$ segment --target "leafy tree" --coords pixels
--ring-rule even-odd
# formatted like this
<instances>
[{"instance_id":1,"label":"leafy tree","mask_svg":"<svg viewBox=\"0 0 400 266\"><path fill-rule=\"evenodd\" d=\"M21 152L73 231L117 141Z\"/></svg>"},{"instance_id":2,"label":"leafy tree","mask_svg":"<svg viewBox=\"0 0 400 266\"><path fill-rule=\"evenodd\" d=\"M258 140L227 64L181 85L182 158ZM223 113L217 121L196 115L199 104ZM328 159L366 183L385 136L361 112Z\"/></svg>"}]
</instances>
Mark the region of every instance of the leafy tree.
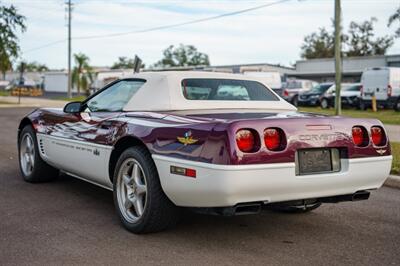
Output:
<instances>
[{"instance_id":1,"label":"leafy tree","mask_svg":"<svg viewBox=\"0 0 400 266\"><path fill-rule=\"evenodd\" d=\"M36 72L34 71L41 72L47 71L50 69L44 64L43 64L36 62L30 62L28 63L24 62L20 62L17 66L17 70L20 71L23 63L24 65L24 70L28 72Z\"/></svg>"},{"instance_id":2,"label":"leafy tree","mask_svg":"<svg viewBox=\"0 0 400 266\"><path fill-rule=\"evenodd\" d=\"M374 38L374 22L376 22L376 18L372 18L361 23L351 22L349 27L348 34L343 33L341 38L344 56L354 56L377 55L383 55L393 44L393 38L388 36ZM334 34L333 30L330 32L324 28L320 28L318 32L313 33L305 37L301 49L301 56L306 59L321 58L330 58L334 56Z\"/></svg>"},{"instance_id":3,"label":"leafy tree","mask_svg":"<svg viewBox=\"0 0 400 266\"><path fill-rule=\"evenodd\" d=\"M22 32L26 31L25 21L25 17L19 14L18 13L16 8L12 5L8 7L0 5L0 70L3 75L4 80L6 71L12 69L12 61L18 57L19 49L17 33L18 29Z\"/></svg>"},{"instance_id":4,"label":"leafy tree","mask_svg":"<svg viewBox=\"0 0 400 266\"><path fill-rule=\"evenodd\" d=\"M390 26L396 21L398 21L399 25L399 26L396 30L395 33L395 37L400 38L400 6L398 8L393 15L390 16L388 20L388 27L392 27Z\"/></svg>"},{"instance_id":5,"label":"leafy tree","mask_svg":"<svg viewBox=\"0 0 400 266\"><path fill-rule=\"evenodd\" d=\"M7 53L0 52L0 71L1 71L3 76L3 80L5 80L5 75L7 71L12 69L12 64L10 60L10 58Z\"/></svg>"},{"instance_id":6,"label":"leafy tree","mask_svg":"<svg viewBox=\"0 0 400 266\"><path fill-rule=\"evenodd\" d=\"M301 54L302 58L310 59L319 58L328 58L334 56L334 36L333 32L329 32L324 28L319 28L319 32L315 32L309 35L304 38L304 42L301 47L302 51Z\"/></svg>"},{"instance_id":7,"label":"leafy tree","mask_svg":"<svg viewBox=\"0 0 400 266\"><path fill-rule=\"evenodd\" d=\"M347 45L348 47L346 52L347 56L355 56L378 55L384 55L388 49L393 45L393 38L388 36L380 37L374 39L374 29L373 24L378 20L375 18L371 18L368 22L368 20L361 23L352 22L350 23L348 39Z\"/></svg>"},{"instance_id":8,"label":"leafy tree","mask_svg":"<svg viewBox=\"0 0 400 266\"><path fill-rule=\"evenodd\" d=\"M119 57L117 62L116 62L112 65L111 69L124 69L133 68L134 62L134 60L130 58L124 57Z\"/></svg>"},{"instance_id":9,"label":"leafy tree","mask_svg":"<svg viewBox=\"0 0 400 266\"><path fill-rule=\"evenodd\" d=\"M116 62L112 65L111 69L132 69L134 66L134 59L125 57L119 57L117 62ZM144 68L145 66L146 65L142 63L141 68Z\"/></svg>"},{"instance_id":10,"label":"leafy tree","mask_svg":"<svg viewBox=\"0 0 400 266\"><path fill-rule=\"evenodd\" d=\"M200 52L192 45L185 45L181 44L177 47L171 45L163 51L163 58L154 65L157 67L168 67L189 66L198 66L200 65L209 66L210 64L208 55Z\"/></svg>"},{"instance_id":11,"label":"leafy tree","mask_svg":"<svg viewBox=\"0 0 400 266\"><path fill-rule=\"evenodd\" d=\"M82 53L77 53L79 54L74 54L75 67L73 68L72 77L72 82L73 86L76 86L78 94L79 97L80 95L81 91L81 87L85 92L87 94L89 94L89 86L93 81L93 70L91 66L89 64L89 57Z\"/></svg>"}]
</instances>

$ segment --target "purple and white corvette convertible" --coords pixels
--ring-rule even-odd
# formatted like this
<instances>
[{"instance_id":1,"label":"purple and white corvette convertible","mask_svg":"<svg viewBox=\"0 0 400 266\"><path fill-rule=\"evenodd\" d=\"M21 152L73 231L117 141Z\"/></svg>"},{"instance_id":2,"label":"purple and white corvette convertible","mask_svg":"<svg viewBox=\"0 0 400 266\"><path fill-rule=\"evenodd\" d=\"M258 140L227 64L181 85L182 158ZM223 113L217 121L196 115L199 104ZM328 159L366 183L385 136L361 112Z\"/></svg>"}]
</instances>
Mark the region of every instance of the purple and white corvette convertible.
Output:
<instances>
[{"instance_id":1,"label":"purple and white corvette convertible","mask_svg":"<svg viewBox=\"0 0 400 266\"><path fill-rule=\"evenodd\" d=\"M296 108L278 96L257 78L234 74L198 72L146 72L113 82L83 102L73 102L66 105L64 110L45 108L35 110L24 118L19 125L18 136L19 159L22 176L27 182L41 182L55 179L60 171L113 191L116 210L124 226L133 233L141 233L159 231L175 224L179 216L179 209L186 206L198 212L226 215L257 213L264 208L290 212L303 212L313 210L322 204L368 199L370 191L382 186L390 171L392 159L389 141L381 122L373 119L356 119L297 112Z\"/></svg>"}]
</instances>

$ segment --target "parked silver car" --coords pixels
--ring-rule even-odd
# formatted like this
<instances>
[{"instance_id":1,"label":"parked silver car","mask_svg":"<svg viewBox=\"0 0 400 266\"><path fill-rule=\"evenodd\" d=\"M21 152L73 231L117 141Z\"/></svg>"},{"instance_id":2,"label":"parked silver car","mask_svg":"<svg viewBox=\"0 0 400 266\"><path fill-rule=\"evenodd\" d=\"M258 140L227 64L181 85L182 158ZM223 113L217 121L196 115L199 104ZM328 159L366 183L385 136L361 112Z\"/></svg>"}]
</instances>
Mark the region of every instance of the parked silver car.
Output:
<instances>
[{"instance_id":1,"label":"parked silver car","mask_svg":"<svg viewBox=\"0 0 400 266\"><path fill-rule=\"evenodd\" d=\"M287 101L296 106L298 106L298 95L301 93L309 90L318 84L317 82L310 80L302 80L298 79L296 80L289 80L287 81L282 93L282 97Z\"/></svg>"}]
</instances>

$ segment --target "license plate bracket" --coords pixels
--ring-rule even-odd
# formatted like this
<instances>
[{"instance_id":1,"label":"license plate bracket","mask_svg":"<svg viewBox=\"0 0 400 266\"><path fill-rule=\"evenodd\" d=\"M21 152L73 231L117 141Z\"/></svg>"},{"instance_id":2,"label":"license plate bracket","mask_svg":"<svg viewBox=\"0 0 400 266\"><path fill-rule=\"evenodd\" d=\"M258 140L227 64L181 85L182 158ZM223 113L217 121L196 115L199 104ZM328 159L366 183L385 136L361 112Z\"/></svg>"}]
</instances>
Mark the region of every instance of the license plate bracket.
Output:
<instances>
[{"instance_id":1,"label":"license plate bracket","mask_svg":"<svg viewBox=\"0 0 400 266\"><path fill-rule=\"evenodd\" d=\"M339 172L341 168L340 159L340 151L336 148L314 148L312 149L301 149L296 152L296 175L308 175L326 173Z\"/></svg>"}]
</instances>

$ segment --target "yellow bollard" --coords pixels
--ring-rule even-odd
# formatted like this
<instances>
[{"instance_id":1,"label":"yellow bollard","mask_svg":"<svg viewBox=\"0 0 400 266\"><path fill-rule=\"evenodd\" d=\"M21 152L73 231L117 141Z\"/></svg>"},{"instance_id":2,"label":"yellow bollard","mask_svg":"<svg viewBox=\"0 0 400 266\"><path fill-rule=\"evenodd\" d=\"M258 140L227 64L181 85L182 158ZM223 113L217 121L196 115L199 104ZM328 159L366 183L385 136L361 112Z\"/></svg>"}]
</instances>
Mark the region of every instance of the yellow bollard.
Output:
<instances>
[{"instance_id":1,"label":"yellow bollard","mask_svg":"<svg viewBox=\"0 0 400 266\"><path fill-rule=\"evenodd\" d=\"M372 97L372 108L373 112L377 112L377 106L376 97L374 94Z\"/></svg>"}]
</instances>

